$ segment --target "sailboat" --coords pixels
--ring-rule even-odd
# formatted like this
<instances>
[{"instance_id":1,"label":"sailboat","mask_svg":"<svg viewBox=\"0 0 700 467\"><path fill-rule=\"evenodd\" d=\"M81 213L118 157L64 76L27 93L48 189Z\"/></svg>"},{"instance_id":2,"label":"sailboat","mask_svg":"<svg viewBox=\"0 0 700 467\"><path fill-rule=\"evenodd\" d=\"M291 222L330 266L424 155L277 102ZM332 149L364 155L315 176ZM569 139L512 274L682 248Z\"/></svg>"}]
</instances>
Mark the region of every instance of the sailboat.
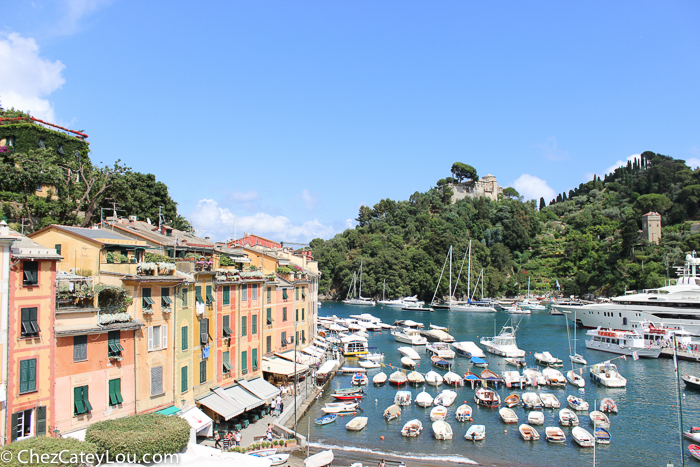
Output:
<instances>
[{"instance_id":1,"label":"sailboat","mask_svg":"<svg viewBox=\"0 0 700 467\"><path fill-rule=\"evenodd\" d=\"M574 317L573 344L573 351L570 356L570 360L574 363L585 365L588 364L584 357L576 352L576 345L577 337L576 328L577 324L576 321L576 317ZM568 320L567 322L567 333L568 331ZM573 370L573 364L572 367ZM571 352L571 347L570 350Z\"/></svg>"},{"instance_id":2,"label":"sailboat","mask_svg":"<svg viewBox=\"0 0 700 467\"><path fill-rule=\"evenodd\" d=\"M468 254L469 258L468 266L467 295L468 299L467 302L458 302L450 304L450 310L453 311L467 312L488 313L495 313L496 309L492 306L486 303L476 303L472 301L473 293L470 296L471 276L471 239L469 242ZM482 286L482 299L483 297L483 282L482 278L483 274L483 269L482 269L479 280L481 280ZM456 290L459 279L459 274L456 282L454 292ZM452 291L450 296L454 295ZM462 266L463 268L464 258L463 260ZM461 274L461 268L460 270L460 276Z\"/></svg>"},{"instance_id":3,"label":"sailboat","mask_svg":"<svg viewBox=\"0 0 700 467\"><path fill-rule=\"evenodd\" d=\"M431 301L430 307L434 309L445 309L449 310L451 303L451 282L452 260L452 249L454 248L450 245L441 273L434 295ZM449 303L439 302L435 301L437 294L442 278L444 274L444 270L448 263L449 260L449 267L450 265L449 274L449 280L448 291L450 292Z\"/></svg>"},{"instance_id":4,"label":"sailboat","mask_svg":"<svg viewBox=\"0 0 700 467\"><path fill-rule=\"evenodd\" d=\"M353 272L353 283L351 289L353 294L353 298L350 298L350 290L348 291L348 295L346 300L341 301L345 304L350 305L366 305L373 306L377 303L375 301L369 298L365 298L361 296L362 278L362 260L361 262L359 272L359 294L355 296L356 287L357 283L357 275Z\"/></svg>"}]
</instances>

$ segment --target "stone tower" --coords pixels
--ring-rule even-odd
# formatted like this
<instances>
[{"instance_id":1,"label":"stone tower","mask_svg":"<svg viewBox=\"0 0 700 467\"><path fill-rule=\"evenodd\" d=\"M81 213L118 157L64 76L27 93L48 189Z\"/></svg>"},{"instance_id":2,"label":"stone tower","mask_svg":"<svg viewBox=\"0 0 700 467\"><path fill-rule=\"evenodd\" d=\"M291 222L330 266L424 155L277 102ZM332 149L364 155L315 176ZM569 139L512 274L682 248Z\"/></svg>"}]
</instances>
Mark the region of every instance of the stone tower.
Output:
<instances>
[{"instance_id":1,"label":"stone tower","mask_svg":"<svg viewBox=\"0 0 700 467\"><path fill-rule=\"evenodd\" d=\"M661 217L659 213L655 212L649 212L649 213L642 215L642 237L651 243L657 244L658 246L661 236Z\"/></svg>"}]
</instances>

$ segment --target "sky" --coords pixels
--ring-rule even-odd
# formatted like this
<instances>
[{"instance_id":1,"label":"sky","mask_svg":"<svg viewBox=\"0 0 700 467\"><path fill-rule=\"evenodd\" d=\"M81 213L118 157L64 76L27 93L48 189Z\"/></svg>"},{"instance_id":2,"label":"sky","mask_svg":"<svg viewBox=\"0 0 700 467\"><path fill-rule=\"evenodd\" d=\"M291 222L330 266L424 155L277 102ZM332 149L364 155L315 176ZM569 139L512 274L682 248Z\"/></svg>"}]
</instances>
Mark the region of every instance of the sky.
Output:
<instances>
[{"instance_id":1,"label":"sky","mask_svg":"<svg viewBox=\"0 0 700 467\"><path fill-rule=\"evenodd\" d=\"M474 166L479 175L494 174L502 187L512 186L527 199L551 199L647 150L686 160L693 167L700 165L700 1L483 2L479 1L240 1L34 0L30 2L4 2L0 19L0 103L88 134L93 162L111 163L118 159L137 171L156 175L200 234L220 241L249 232L280 241L304 243L318 237L327 239L354 225L360 205L374 205L382 199L407 200L415 191L425 192L449 174L454 161Z\"/></svg>"}]
</instances>

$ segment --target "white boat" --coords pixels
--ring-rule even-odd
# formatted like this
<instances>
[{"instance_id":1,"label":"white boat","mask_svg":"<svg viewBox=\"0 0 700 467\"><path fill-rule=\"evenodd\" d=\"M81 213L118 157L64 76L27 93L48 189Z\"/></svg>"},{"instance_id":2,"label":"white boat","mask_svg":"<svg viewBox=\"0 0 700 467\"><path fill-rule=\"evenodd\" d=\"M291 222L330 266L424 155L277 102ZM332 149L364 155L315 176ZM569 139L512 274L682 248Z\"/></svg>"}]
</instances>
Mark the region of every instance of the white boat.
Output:
<instances>
[{"instance_id":1,"label":"white boat","mask_svg":"<svg viewBox=\"0 0 700 467\"><path fill-rule=\"evenodd\" d=\"M531 411L528 415L528 424L533 425L543 425L545 420L545 417L543 412L539 411Z\"/></svg>"},{"instance_id":2,"label":"white boat","mask_svg":"<svg viewBox=\"0 0 700 467\"><path fill-rule=\"evenodd\" d=\"M535 360L539 363L543 365L554 367L559 367L563 366L562 360L552 356L550 352L547 351L543 352L538 352L534 354Z\"/></svg>"},{"instance_id":3,"label":"white boat","mask_svg":"<svg viewBox=\"0 0 700 467\"><path fill-rule=\"evenodd\" d=\"M358 404L349 404L345 406L326 406L321 409L324 413L328 414L351 413L357 411Z\"/></svg>"},{"instance_id":4,"label":"white boat","mask_svg":"<svg viewBox=\"0 0 700 467\"><path fill-rule=\"evenodd\" d=\"M442 326L431 324L429 325L429 329L435 329L440 330L445 332L449 332L449 328L445 326Z\"/></svg>"},{"instance_id":5,"label":"white boat","mask_svg":"<svg viewBox=\"0 0 700 467\"><path fill-rule=\"evenodd\" d=\"M456 342L451 344L456 353L459 355L470 358L474 356L481 358L485 358L485 354L474 342L470 341L464 341L460 342Z\"/></svg>"},{"instance_id":6,"label":"white boat","mask_svg":"<svg viewBox=\"0 0 700 467\"><path fill-rule=\"evenodd\" d=\"M542 372L543 375L547 381L547 384L551 386L566 386L566 380L563 374L558 370L554 368L549 367L543 369Z\"/></svg>"},{"instance_id":7,"label":"white boat","mask_svg":"<svg viewBox=\"0 0 700 467\"><path fill-rule=\"evenodd\" d=\"M354 374L351 383L356 386L367 385L369 381L367 375L363 373L359 373Z\"/></svg>"},{"instance_id":8,"label":"white boat","mask_svg":"<svg viewBox=\"0 0 700 467\"><path fill-rule=\"evenodd\" d=\"M608 361L591 366L589 375L590 375L591 380L608 387L625 387L627 383L626 378L619 374L616 366Z\"/></svg>"},{"instance_id":9,"label":"white boat","mask_svg":"<svg viewBox=\"0 0 700 467\"><path fill-rule=\"evenodd\" d=\"M511 370L507 370L502 373L502 378L504 382L508 388L515 387L524 388L527 384L527 379L517 371Z\"/></svg>"},{"instance_id":10,"label":"white boat","mask_svg":"<svg viewBox=\"0 0 700 467\"><path fill-rule=\"evenodd\" d=\"M560 409L559 416L559 420L561 425L566 426L579 426L579 419L575 412L568 408Z\"/></svg>"},{"instance_id":11,"label":"white boat","mask_svg":"<svg viewBox=\"0 0 700 467\"><path fill-rule=\"evenodd\" d=\"M516 407L520 405L521 399L519 395L517 393L513 393L505 398L504 403L506 407L511 408Z\"/></svg>"},{"instance_id":12,"label":"white boat","mask_svg":"<svg viewBox=\"0 0 700 467\"><path fill-rule=\"evenodd\" d=\"M434 437L438 440L451 440L453 435L451 427L448 423L443 420L438 420L433 422L432 426Z\"/></svg>"},{"instance_id":13,"label":"white boat","mask_svg":"<svg viewBox=\"0 0 700 467\"><path fill-rule=\"evenodd\" d=\"M465 434L464 439L474 441L483 440L485 437L485 425L472 425Z\"/></svg>"},{"instance_id":14,"label":"white boat","mask_svg":"<svg viewBox=\"0 0 700 467\"><path fill-rule=\"evenodd\" d=\"M450 311L460 312L483 313L496 313L497 311L494 307L486 303L480 302L476 302L469 301L465 302L453 302L450 306Z\"/></svg>"},{"instance_id":15,"label":"white boat","mask_svg":"<svg viewBox=\"0 0 700 467\"><path fill-rule=\"evenodd\" d=\"M379 385L383 384L387 381L387 377L386 373L382 372L381 372L374 376L373 376L372 380L375 385Z\"/></svg>"},{"instance_id":16,"label":"white boat","mask_svg":"<svg viewBox=\"0 0 700 467\"><path fill-rule=\"evenodd\" d=\"M392 420L400 416L401 414L401 409L398 405L394 404L390 406L384 411L383 417L388 421Z\"/></svg>"},{"instance_id":17,"label":"white boat","mask_svg":"<svg viewBox=\"0 0 700 467\"><path fill-rule=\"evenodd\" d=\"M507 424L516 423L518 422L518 418L517 414L511 409L509 408L502 408L499 410L499 414L503 422Z\"/></svg>"},{"instance_id":18,"label":"white boat","mask_svg":"<svg viewBox=\"0 0 700 467\"><path fill-rule=\"evenodd\" d=\"M434 386L438 386L442 384L443 384L443 378L440 374L432 370L425 374L425 382L430 385Z\"/></svg>"},{"instance_id":19,"label":"white boat","mask_svg":"<svg viewBox=\"0 0 700 467\"><path fill-rule=\"evenodd\" d=\"M405 297L402 300L404 307L422 307L425 305L425 301L422 301L417 298L417 294L413 296Z\"/></svg>"},{"instance_id":20,"label":"white boat","mask_svg":"<svg viewBox=\"0 0 700 467\"><path fill-rule=\"evenodd\" d=\"M351 287L348 291L348 295L345 301L344 299L342 303L349 305L357 305L374 306L376 303L373 299L367 298L361 296L362 278L362 260L361 262L359 272L359 294L355 295L356 288L357 284L357 275L353 272L353 282ZM352 289L353 294L353 298L349 297Z\"/></svg>"},{"instance_id":21,"label":"white boat","mask_svg":"<svg viewBox=\"0 0 700 467\"><path fill-rule=\"evenodd\" d=\"M406 328L411 329L420 329L424 328L424 324L419 322L416 322L412 320L396 320L394 323L394 327Z\"/></svg>"},{"instance_id":22,"label":"white boat","mask_svg":"<svg viewBox=\"0 0 700 467\"><path fill-rule=\"evenodd\" d=\"M636 330L629 331L598 328L589 331L585 334L590 338L586 340L586 346L588 349L601 351L615 354L631 356L635 354L639 357L654 358L658 358L662 349L660 345L645 345L644 335Z\"/></svg>"},{"instance_id":23,"label":"white boat","mask_svg":"<svg viewBox=\"0 0 700 467\"><path fill-rule=\"evenodd\" d=\"M561 444L566 442L566 437L562 429L558 427L548 427L545 429L545 433L547 441L554 443Z\"/></svg>"},{"instance_id":24,"label":"white boat","mask_svg":"<svg viewBox=\"0 0 700 467\"><path fill-rule=\"evenodd\" d=\"M378 368L382 365L381 364L373 360L369 359L367 359L360 361L359 364L362 368L369 369Z\"/></svg>"},{"instance_id":25,"label":"white boat","mask_svg":"<svg viewBox=\"0 0 700 467\"><path fill-rule=\"evenodd\" d=\"M455 351L451 349L449 344L442 342L432 342L426 345L426 350L429 354L437 356L444 359L453 359L455 356Z\"/></svg>"},{"instance_id":26,"label":"white boat","mask_svg":"<svg viewBox=\"0 0 700 467\"><path fill-rule=\"evenodd\" d=\"M510 314L531 314L531 310L530 309L521 307L518 303L516 303L511 306L507 306L503 307L504 311Z\"/></svg>"},{"instance_id":27,"label":"white boat","mask_svg":"<svg viewBox=\"0 0 700 467\"><path fill-rule=\"evenodd\" d=\"M472 421L472 409L468 404L463 404L457 408L455 416L457 421L461 422Z\"/></svg>"},{"instance_id":28,"label":"white boat","mask_svg":"<svg viewBox=\"0 0 700 467\"><path fill-rule=\"evenodd\" d=\"M345 356L366 355L368 352L368 341L366 337L355 335L357 334L351 334L340 338L340 343L341 341L343 355Z\"/></svg>"},{"instance_id":29,"label":"white boat","mask_svg":"<svg viewBox=\"0 0 700 467\"><path fill-rule=\"evenodd\" d=\"M417 395L415 399L415 403L419 406L424 408L432 406L434 400L432 396L424 390L418 394Z\"/></svg>"},{"instance_id":30,"label":"white boat","mask_svg":"<svg viewBox=\"0 0 700 467\"><path fill-rule=\"evenodd\" d=\"M475 395L475 402L480 405L490 408L495 408L499 406L501 401L500 396L496 392L492 390L487 388L481 387L476 390Z\"/></svg>"},{"instance_id":31,"label":"white boat","mask_svg":"<svg viewBox=\"0 0 700 467\"><path fill-rule=\"evenodd\" d=\"M390 331L392 335L397 342L413 345L417 346L426 345L428 341L425 337L423 337L417 329L406 328L400 329L401 328Z\"/></svg>"},{"instance_id":32,"label":"white boat","mask_svg":"<svg viewBox=\"0 0 700 467\"><path fill-rule=\"evenodd\" d=\"M391 384L400 385L404 384L407 382L407 378L405 374L401 371L397 370L389 376L389 379L388 379Z\"/></svg>"},{"instance_id":33,"label":"white boat","mask_svg":"<svg viewBox=\"0 0 700 467\"><path fill-rule=\"evenodd\" d=\"M608 416L604 413L600 411L592 411L589 415L591 423L594 427L610 428L610 420Z\"/></svg>"},{"instance_id":34,"label":"white boat","mask_svg":"<svg viewBox=\"0 0 700 467\"><path fill-rule=\"evenodd\" d=\"M498 335L493 337L485 337L480 340L481 345L483 345L488 352L507 358L521 358L525 356L525 351L518 348L515 335L517 330L518 329L511 326L504 325Z\"/></svg>"},{"instance_id":35,"label":"white boat","mask_svg":"<svg viewBox=\"0 0 700 467\"><path fill-rule=\"evenodd\" d=\"M410 358L412 360L416 361L420 360L420 355L411 347L407 347L403 346L405 347L400 347L397 349L402 356Z\"/></svg>"},{"instance_id":36,"label":"white boat","mask_svg":"<svg viewBox=\"0 0 700 467\"><path fill-rule=\"evenodd\" d=\"M592 434L583 428L579 427L575 427L572 431L572 436L577 444L581 447L594 447L595 443L595 440Z\"/></svg>"},{"instance_id":37,"label":"white boat","mask_svg":"<svg viewBox=\"0 0 700 467\"><path fill-rule=\"evenodd\" d=\"M519 431L521 436L523 440L528 441L536 441L540 439L540 436L536 429L531 426L527 424L521 424L519 427Z\"/></svg>"},{"instance_id":38,"label":"white boat","mask_svg":"<svg viewBox=\"0 0 700 467\"><path fill-rule=\"evenodd\" d=\"M542 373L536 368L525 368L523 371L523 375L531 386L546 385L546 379Z\"/></svg>"},{"instance_id":39,"label":"white boat","mask_svg":"<svg viewBox=\"0 0 700 467\"><path fill-rule=\"evenodd\" d=\"M585 380L580 374L575 371L577 370L571 370L566 373L566 377L570 384L582 388L585 386Z\"/></svg>"},{"instance_id":40,"label":"white boat","mask_svg":"<svg viewBox=\"0 0 700 467\"><path fill-rule=\"evenodd\" d=\"M402 357L400 361L403 366L413 369L416 365L416 362L413 360L407 357Z\"/></svg>"},{"instance_id":41,"label":"white boat","mask_svg":"<svg viewBox=\"0 0 700 467\"><path fill-rule=\"evenodd\" d=\"M443 377L445 384L451 385L460 386L464 384L464 379L459 375L458 374L451 371L448 371Z\"/></svg>"},{"instance_id":42,"label":"white boat","mask_svg":"<svg viewBox=\"0 0 700 467\"><path fill-rule=\"evenodd\" d=\"M572 395L569 395L567 398L568 406L572 409L578 411L589 411L589 403L582 399Z\"/></svg>"},{"instance_id":43,"label":"white boat","mask_svg":"<svg viewBox=\"0 0 700 467\"><path fill-rule=\"evenodd\" d=\"M420 373L416 371L412 371L407 374L407 379L408 383L415 384L422 384L426 381L425 380L424 376Z\"/></svg>"},{"instance_id":44,"label":"white boat","mask_svg":"<svg viewBox=\"0 0 700 467\"><path fill-rule=\"evenodd\" d=\"M570 346L570 359L572 363L576 363L584 365L588 365L586 359L581 355L577 353L577 349L576 345L577 339L577 325L576 320L574 315L573 326L573 351ZM568 323L568 319L567 322L567 336L569 332Z\"/></svg>"},{"instance_id":45,"label":"white boat","mask_svg":"<svg viewBox=\"0 0 700 467\"><path fill-rule=\"evenodd\" d=\"M355 417L349 422L345 425L347 430L354 431L361 431L367 425L368 421L368 417Z\"/></svg>"},{"instance_id":46,"label":"white boat","mask_svg":"<svg viewBox=\"0 0 700 467\"><path fill-rule=\"evenodd\" d=\"M304 460L304 467L322 467L331 465L334 459L334 455L332 450L325 450L327 451L322 451L309 457Z\"/></svg>"},{"instance_id":47,"label":"white boat","mask_svg":"<svg viewBox=\"0 0 700 467\"><path fill-rule=\"evenodd\" d=\"M416 419L415 419L406 423L403 427L401 431L401 436L411 437L415 437L419 436L423 428L422 422Z\"/></svg>"},{"instance_id":48,"label":"white boat","mask_svg":"<svg viewBox=\"0 0 700 467\"><path fill-rule=\"evenodd\" d=\"M540 393L539 396L543 404L543 407L548 408L557 409L555 408L560 408L560 402L556 396L550 393Z\"/></svg>"},{"instance_id":49,"label":"white boat","mask_svg":"<svg viewBox=\"0 0 700 467\"><path fill-rule=\"evenodd\" d=\"M454 337L448 333L444 331L436 329L431 329L427 331L423 331L422 335L428 339L428 341L434 342L438 342L451 343L455 341Z\"/></svg>"},{"instance_id":50,"label":"white boat","mask_svg":"<svg viewBox=\"0 0 700 467\"><path fill-rule=\"evenodd\" d=\"M537 393L533 392L525 392L521 397L523 404L524 408L529 409L540 409L544 406L542 401L540 397Z\"/></svg>"},{"instance_id":51,"label":"white boat","mask_svg":"<svg viewBox=\"0 0 700 467\"><path fill-rule=\"evenodd\" d=\"M440 420L444 420L447 414L447 408L438 404L431 409L430 414L430 420L433 421Z\"/></svg>"},{"instance_id":52,"label":"white boat","mask_svg":"<svg viewBox=\"0 0 700 467\"><path fill-rule=\"evenodd\" d=\"M396 405L403 406L407 406L411 404L412 402L412 395L410 391L397 391L396 396L395 394L394 402Z\"/></svg>"},{"instance_id":53,"label":"white boat","mask_svg":"<svg viewBox=\"0 0 700 467\"><path fill-rule=\"evenodd\" d=\"M435 397L434 402L435 406L440 405L447 407L451 406L454 402L458 394L454 391L445 389L440 394Z\"/></svg>"}]
</instances>

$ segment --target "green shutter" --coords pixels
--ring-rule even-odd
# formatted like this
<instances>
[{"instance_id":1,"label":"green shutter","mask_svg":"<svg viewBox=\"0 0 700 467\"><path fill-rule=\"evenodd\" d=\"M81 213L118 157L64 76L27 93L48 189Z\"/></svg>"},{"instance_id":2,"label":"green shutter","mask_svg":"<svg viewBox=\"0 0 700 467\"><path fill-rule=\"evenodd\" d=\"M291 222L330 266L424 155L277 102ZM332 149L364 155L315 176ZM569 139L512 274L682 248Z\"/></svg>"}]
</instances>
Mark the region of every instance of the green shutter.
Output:
<instances>
[{"instance_id":1,"label":"green shutter","mask_svg":"<svg viewBox=\"0 0 700 467\"><path fill-rule=\"evenodd\" d=\"M226 315L223 318L222 328L223 337L227 337L231 335L232 335L232 331L230 328L230 316Z\"/></svg>"},{"instance_id":2,"label":"green shutter","mask_svg":"<svg viewBox=\"0 0 700 467\"><path fill-rule=\"evenodd\" d=\"M251 322L252 326L252 335L256 335L257 333L258 315L256 314L252 316Z\"/></svg>"},{"instance_id":3,"label":"green shutter","mask_svg":"<svg viewBox=\"0 0 700 467\"><path fill-rule=\"evenodd\" d=\"M121 394L121 379L109 380L109 395L110 401L109 405L112 406L120 404L124 401Z\"/></svg>"},{"instance_id":4,"label":"green shutter","mask_svg":"<svg viewBox=\"0 0 700 467\"><path fill-rule=\"evenodd\" d=\"M287 343L288 345L286 334L286 332L282 332L281 337L281 343L282 347L286 347Z\"/></svg>"},{"instance_id":5,"label":"green shutter","mask_svg":"<svg viewBox=\"0 0 700 467\"><path fill-rule=\"evenodd\" d=\"M185 366L181 368L181 392L185 393L188 389L188 374L187 376L188 370L187 372L188 368L189 367Z\"/></svg>"},{"instance_id":6,"label":"green shutter","mask_svg":"<svg viewBox=\"0 0 700 467\"><path fill-rule=\"evenodd\" d=\"M183 308L188 306L188 287L184 287L181 292L181 298Z\"/></svg>"},{"instance_id":7,"label":"green shutter","mask_svg":"<svg viewBox=\"0 0 700 467\"><path fill-rule=\"evenodd\" d=\"M257 359L258 349L256 348L254 349L252 349L252 367L253 371L257 370L258 368L258 363Z\"/></svg>"},{"instance_id":8,"label":"green shutter","mask_svg":"<svg viewBox=\"0 0 700 467\"><path fill-rule=\"evenodd\" d=\"M17 428L18 422L19 412L17 412L12 414L11 423L11 441L14 442L17 438Z\"/></svg>"},{"instance_id":9,"label":"green shutter","mask_svg":"<svg viewBox=\"0 0 700 467\"><path fill-rule=\"evenodd\" d=\"M61 255L61 246L63 245L59 244L55 244L55 249L57 254L60 255Z\"/></svg>"},{"instance_id":10,"label":"green shutter","mask_svg":"<svg viewBox=\"0 0 700 467\"><path fill-rule=\"evenodd\" d=\"M223 305L229 305L230 303L230 287L228 286L224 286L223 289Z\"/></svg>"},{"instance_id":11,"label":"green shutter","mask_svg":"<svg viewBox=\"0 0 700 467\"><path fill-rule=\"evenodd\" d=\"M232 368L230 364L230 351L225 351L227 352L223 352L222 356L223 370L224 373L230 372Z\"/></svg>"},{"instance_id":12,"label":"green shutter","mask_svg":"<svg viewBox=\"0 0 700 467\"><path fill-rule=\"evenodd\" d=\"M283 299L286 300L288 299L288 296L287 289L283 289L282 292Z\"/></svg>"},{"instance_id":13,"label":"green shutter","mask_svg":"<svg viewBox=\"0 0 700 467\"><path fill-rule=\"evenodd\" d=\"M195 286L195 299L197 303L204 303L204 299L202 298L201 291L201 286Z\"/></svg>"},{"instance_id":14,"label":"green shutter","mask_svg":"<svg viewBox=\"0 0 700 467\"><path fill-rule=\"evenodd\" d=\"M206 286L206 295L207 305L210 305L214 303L214 299L212 295L212 286Z\"/></svg>"},{"instance_id":15,"label":"green shutter","mask_svg":"<svg viewBox=\"0 0 700 467\"><path fill-rule=\"evenodd\" d=\"M182 351L187 350L188 346L188 327L184 325L181 329L182 347Z\"/></svg>"},{"instance_id":16,"label":"green shutter","mask_svg":"<svg viewBox=\"0 0 700 467\"><path fill-rule=\"evenodd\" d=\"M247 317L245 316L244 315L241 319L241 336L247 336Z\"/></svg>"},{"instance_id":17,"label":"green shutter","mask_svg":"<svg viewBox=\"0 0 700 467\"><path fill-rule=\"evenodd\" d=\"M272 312L271 308L267 308L266 312L267 314L267 324L268 326L272 324Z\"/></svg>"},{"instance_id":18,"label":"green shutter","mask_svg":"<svg viewBox=\"0 0 700 467\"><path fill-rule=\"evenodd\" d=\"M87 412L89 412L93 410L93 409L89 401L88 394L88 386L83 386L83 403L85 407Z\"/></svg>"},{"instance_id":19,"label":"green shutter","mask_svg":"<svg viewBox=\"0 0 700 467\"><path fill-rule=\"evenodd\" d=\"M42 436L46 434L46 428L47 406L38 406L36 409L36 436Z\"/></svg>"},{"instance_id":20,"label":"green shutter","mask_svg":"<svg viewBox=\"0 0 700 467\"><path fill-rule=\"evenodd\" d=\"M241 360L242 372L243 374L247 373L248 369L247 363L247 351L243 351L241 354Z\"/></svg>"},{"instance_id":21,"label":"green shutter","mask_svg":"<svg viewBox=\"0 0 700 467\"><path fill-rule=\"evenodd\" d=\"M74 404L75 414L77 415L85 413L85 407L83 403L82 387L74 387Z\"/></svg>"},{"instance_id":22,"label":"green shutter","mask_svg":"<svg viewBox=\"0 0 700 467\"><path fill-rule=\"evenodd\" d=\"M207 368L206 367L207 360L204 360L200 362L200 384L205 383L207 379L206 372Z\"/></svg>"},{"instance_id":23,"label":"green shutter","mask_svg":"<svg viewBox=\"0 0 700 467\"><path fill-rule=\"evenodd\" d=\"M283 307L283 321L287 321L287 307Z\"/></svg>"},{"instance_id":24,"label":"green shutter","mask_svg":"<svg viewBox=\"0 0 700 467\"><path fill-rule=\"evenodd\" d=\"M272 336L268 335L266 338L266 353L270 353L271 352L272 340Z\"/></svg>"},{"instance_id":25,"label":"green shutter","mask_svg":"<svg viewBox=\"0 0 700 467\"><path fill-rule=\"evenodd\" d=\"M32 392L36 390L36 359L31 359L29 360L24 360L20 361L20 393Z\"/></svg>"},{"instance_id":26,"label":"green shutter","mask_svg":"<svg viewBox=\"0 0 700 467\"><path fill-rule=\"evenodd\" d=\"M302 307L301 310L301 320L304 321L305 319L305 308Z\"/></svg>"},{"instance_id":27,"label":"green shutter","mask_svg":"<svg viewBox=\"0 0 700 467\"><path fill-rule=\"evenodd\" d=\"M297 288L299 287L295 288L295 295L297 302L299 299L299 288Z\"/></svg>"},{"instance_id":28,"label":"green shutter","mask_svg":"<svg viewBox=\"0 0 700 467\"><path fill-rule=\"evenodd\" d=\"M267 290L267 302L270 303L271 303L271 287L268 287Z\"/></svg>"}]
</instances>

